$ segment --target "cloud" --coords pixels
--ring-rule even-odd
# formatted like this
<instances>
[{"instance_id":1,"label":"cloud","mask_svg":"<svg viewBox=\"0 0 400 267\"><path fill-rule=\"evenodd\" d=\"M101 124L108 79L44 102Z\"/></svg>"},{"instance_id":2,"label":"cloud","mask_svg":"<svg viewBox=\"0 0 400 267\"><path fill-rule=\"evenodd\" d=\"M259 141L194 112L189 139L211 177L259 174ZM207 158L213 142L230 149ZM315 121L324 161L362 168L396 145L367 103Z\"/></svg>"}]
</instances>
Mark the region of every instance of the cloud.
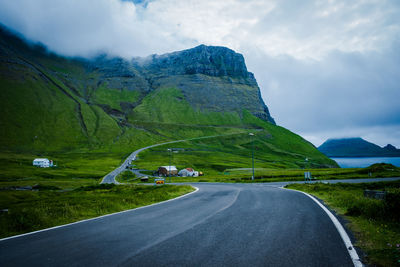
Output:
<instances>
[{"instance_id":1,"label":"cloud","mask_svg":"<svg viewBox=\"0 0 400 267\"><path fill-rule=\"evenodd\" d=\"M292 125L301 130L318 128L322 125L333 128L355 125L363 126L368 125L381 125L400 124L400 106L397 101L400 97L400 92L398 83L400 75L400 56L398 51L389 51L383 55L374 52L366 53L345 53L336 51L319 61L303 61L288 57L272 57L264 56L261 64L257 65L257 72L267 74L258 80L263 86L261 90L275 112L282 113L297 114L286 119L286 123ZM259 60L260 56L255 59L250 60Z\"/></svg>"},{"instance_id":2,"label":"cloud","mask_svg":"<svg viewBox=\"0 0 400 267\"><path fill-rule=\"evenodd\" d=\"M144 56L154 52L161 53L183 48L201 43L228 46L246 54L247 43L251 43L252 48L272 56L287 55L301 59L309 58L318 59L333 50L348 52L378 50L390 44L394 35L399 34L399 4L392 1L382 1L362 0L349 2L344 0L332 1L307 1L295 2L288 0L228 0L224 1L202 0L140 0L130 1L108 0L35 0L0 0L1 22L22 33L32 40L43 42L54 51L69 55L87 56L99 50L128 57L135 56Z\"/></svg>"},{"instance_id":3,"label":"cloud","mask_svg":"<svg viewBox=\"0 0 400 267\"><path fill-rule=\"evenodd\" d=\"M400 134L394 130L400 130L400 90L399 86L400 76L400 52L394 47L383 52L348 53L337 51L333 51L321 60L300 60L289 56L273 57L266 55L251 55L248 59L259 73L265 73L265 75L258 75L262 93L278 123L306 137L316 145L322 144L321 135L324 139L338 137L351 137L355 136L368 137L371 141L383 145L390 143L400 146Z\"/></svg>"},{"instance_id":4,"label":"cloud","mask_svg":"<svg viewBox=\"0 0 400 267\"><path fill-rule=\"evenodd\" d=\"M158 52L163 52L177 48L182 49L192 45L191 41L182 40L181 45L176 40L165 25L160 25L154 20L145 19L152 15L148 14L143 4L135 4L129 1L107 0L89 0L85 1L75 0L66 1L40 0L35 1L25 0L8 1L2 0L0 4L0 12L1 22L24 35L30 40L42 42L52 51L68 56L77 56L90 57L100 53L107 53L124 57L143 56Z\"/></svg>"},{"instance_id":5,"label":"cloud","mask_svg":"<svg viewBox=\"0 0 400 267\"><path fill-rule=\"evenodd\" d=\"M42 42L51 50L64 55L90 57L100 53L129 57L169 52L188 48L201 44L226 46L244 54L249 70L254 72L261 88L264 99L278 123L308 138L317 145L324 138L335 137L341 135L369 137L376 143L389 141L400 148L400 135L394 131L399 129L400 121L399 95L400 73L400 5L399 1L379 0L336 1L310 0L306 1L276 0L228 0L224 1L204 0L134 0L130 1L108 0L35 0L0 0L0 22L21 33L30 40Z\"/></svg>"}]
</instances>

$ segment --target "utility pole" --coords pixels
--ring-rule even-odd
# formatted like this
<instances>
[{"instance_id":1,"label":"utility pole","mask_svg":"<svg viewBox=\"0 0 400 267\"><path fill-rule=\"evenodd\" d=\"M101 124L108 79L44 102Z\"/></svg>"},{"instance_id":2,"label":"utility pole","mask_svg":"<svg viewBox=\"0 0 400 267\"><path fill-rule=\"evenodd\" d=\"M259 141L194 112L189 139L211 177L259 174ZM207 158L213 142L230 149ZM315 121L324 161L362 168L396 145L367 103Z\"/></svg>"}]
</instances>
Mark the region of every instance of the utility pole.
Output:
<instances>
[{"instance_id":1,"label":"utility pole","mask_svg":"<svg viewBox=\"0 0 400 267\"><path fill-rule=\"evenodd\" d=\"M249 136L253 137L252 138L252 181L254 181L254 176L255 178L254 171L254 133L249 133Z\"/></svg>"},{"instance_id":2,"label":"utility pole","mask_svg":"<svg viewBox=\"0 0 400 267\"><path fill-rule=\"evenodd\" d=\"M170 148L168 149L169 153L169 181L171 184L171 163L172 149Z\"/></svg>"}]
</instances>

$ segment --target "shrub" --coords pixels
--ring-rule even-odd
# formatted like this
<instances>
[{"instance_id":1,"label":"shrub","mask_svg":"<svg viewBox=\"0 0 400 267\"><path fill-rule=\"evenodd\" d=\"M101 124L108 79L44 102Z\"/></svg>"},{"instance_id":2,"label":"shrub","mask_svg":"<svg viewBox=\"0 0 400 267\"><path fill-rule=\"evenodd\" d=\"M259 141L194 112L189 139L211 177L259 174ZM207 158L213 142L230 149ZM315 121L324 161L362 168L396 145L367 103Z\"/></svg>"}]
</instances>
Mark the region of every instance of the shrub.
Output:
<instances>
[{"instance_id":1,"label":"shrub","mask_svg":"<svg viewBox=\"0 0 400 267\"><path fill-rule=\"evenodd\" d=\"M56 186L48 185L38 184L36 185L35 185L31 188L33 189L41 191L46 190L60 190L62 189Z\"/></svg>"},{"instance_id":2,"label":"shrub","mask_svg":"<svg viewBox=\"0 0 400 267\"><path fill-rule=\"evenodd\" d=\"M385 200L380 200L364 198L354 201L351 205L347 210L346 215L355 216L362 216L366 218L376 219L389 220L400 221L400 214L398 210L400 206L400 192L388 192L386 196Z\"/></svg>"},{"instance_id":3,"label":"shrub","mask_svg":"<svg viewBox=\"0 0 400 267\"><path fill-rule=\"evenodd\" d=\"M364 168L358 172L361 173L378 172L386 171L390 171L397 170L399 169L395 166L391 164L383 163L375 163L377 164L372 164L371 166Z\"/></svg>"}]
</instances>

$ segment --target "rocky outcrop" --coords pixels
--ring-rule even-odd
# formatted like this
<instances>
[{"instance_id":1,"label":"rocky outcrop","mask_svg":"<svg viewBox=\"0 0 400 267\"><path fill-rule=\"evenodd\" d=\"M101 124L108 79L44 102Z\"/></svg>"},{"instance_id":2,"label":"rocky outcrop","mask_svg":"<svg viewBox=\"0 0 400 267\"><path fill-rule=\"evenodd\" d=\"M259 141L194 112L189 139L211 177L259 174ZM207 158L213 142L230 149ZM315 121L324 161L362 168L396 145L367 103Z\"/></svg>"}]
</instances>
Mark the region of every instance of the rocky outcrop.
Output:
<instances>
[{"instance_id":1,"label":"rocky outcrop","mask_svg":"<svg viewBox=\"0 0 400 267\"><path fill-rule=\"evenodd\" d=\"M243 56L225 47L209 46L201 45L191 49L160 55L152 55L146 58L135 58L130 61L119 58L109 58L102 56L94 60L86 62L89 72L95 72L100 74L100 79L97 83L97 87L103 84L108 88L117 89L137 90L143 98L150 91L162 88L175 88L180 89L188 102L197 110L219 112L237 112L241 115L244 108L259 118L276 124L263 100L256 80L253 74L247 70Z\"/></svg>"},{"instance_id":2,"label":"rocky outcrop","mask_svg":"<svg viewBox=\"0 0 400 267\"><path fill-rule=\"evenodd\" d=\"M221 47L200 45L194 48L182 51L161 55L153 55L145 59L135 59L132 62L140 71L153 89L168 87L175 87L181 90L185 96L187 101L196 109L201 110L221 112L236 112L241 113L245 109L249 111L254 115L260 118L275 124L274 120L271 116L268 109L263 100L256 80L253 74L247 70L243 56L225 47Z\"/></svg>"},{"instance_id":3,"label":"rocky outcrop","mask_svg":"<svg viewBox=\"0 0 400 267\"><path fill-rule=\"evenodd\" d=\"M14 68L23 66L29 68L32 64L48 57L54 58L54 66L45 71L64 84L79 101L100 106L107 113L114 116L117 111L127 115L140 104L142 100L151 92L165 88L175 88L181 91L185 99L196 111L213 112L236 112L240 117L245 109L257 117L275 124L263 100L256 80L253 74L247 71L244 56L226 47L210 46L201 45L191 49L160 55L154 55L144 58L136 58L129 60L103 55L91 60L83 59L69 59L49 54L43 46L31 46L0 27L0 63L5 66L1 74L11 76L16 75L16 79L20 78L22 71L15 74ZM129 91L130 99L124 99L126 95L125 91ZM124 114L117 114L122 118ZM33 73L38 71L32 68ZM20 60L25 57L25 61Z\"/></svg>"},{"instance_id":4,"label":"rocky outcrop","mask_svg":"<svg viewBox=\"0 0 400 267\"><path fill-rule=\"evenodd\" d=\"M234 52L234 51L225 47L221 47L200 45L194 48L182 51L161 55L154 55L142 64L145 68L155 74L179 75L194 74L203 74L209 76L219 77L228 76L233 78L254 79L253 75L247 71L244 59L242 55Z\"/></svg>"},{"instance_id":5,"label":"rocky outcrop","mask_svg":"<svg viewBox=\"0 0 400 267\"><path fill-rule=\"evenodd\" d=\"M94 60L86 62L87 67L89 72L95 72L100 74L100 79L98 82L97 86L106 83L106 87L112 89L126 89L131 91L136 90L145 93L149 92L151 89L148 82L143 74L138 70L137 66L126 60L121 58L108 58L104 55L99 57Z\"/></svg>"}]
</instances>

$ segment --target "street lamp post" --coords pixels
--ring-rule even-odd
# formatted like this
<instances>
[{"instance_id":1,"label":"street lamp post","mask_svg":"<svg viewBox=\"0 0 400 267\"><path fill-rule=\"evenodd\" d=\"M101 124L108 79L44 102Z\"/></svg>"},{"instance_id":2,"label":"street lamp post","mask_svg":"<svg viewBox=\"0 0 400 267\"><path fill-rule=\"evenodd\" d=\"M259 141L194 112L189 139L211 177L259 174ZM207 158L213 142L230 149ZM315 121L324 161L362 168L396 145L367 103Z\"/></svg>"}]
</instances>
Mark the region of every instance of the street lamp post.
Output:
<instances>
[{"instance_id":1,"label":"street lamp post","mask_svg":"<svg viewBox=\"0 0 400 267\"><path fill-rule=\"evenodd\" d=\"M254 133L249 133L249 134L252 138L252 179L254 182L254 176L255 178L254 171Z\"/></svg>"},{"instance_id":2,"label":"street lamp post","mask_svg":"<svg viewBox=\"0 0 400 267\"><path fill-rule=\"evenodd\" d=\"M170 148L168 149L169 153L169 181L171 184L171 163L172 149Z\"/></svg>"}]
</instances>

